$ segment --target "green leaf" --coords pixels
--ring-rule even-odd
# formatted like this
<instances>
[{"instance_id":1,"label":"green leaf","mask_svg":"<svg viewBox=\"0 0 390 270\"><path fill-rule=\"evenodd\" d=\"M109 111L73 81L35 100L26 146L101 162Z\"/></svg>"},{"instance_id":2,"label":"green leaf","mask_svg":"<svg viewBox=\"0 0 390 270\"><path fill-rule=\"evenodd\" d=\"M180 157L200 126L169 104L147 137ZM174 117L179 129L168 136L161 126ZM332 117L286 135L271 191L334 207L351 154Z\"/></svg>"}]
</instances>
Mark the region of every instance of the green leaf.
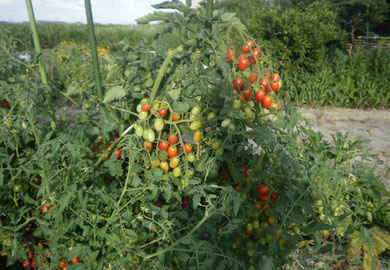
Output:
<instances>
[{"instance_id":1,"label":"green leaf","mask_svg":"<svg viewBox=\"0 0 390 270\"><path fill-rule=\"evenodd\" d=\"M193 6L192 5L192 0L186 0L186 5L189 7Z\"/></svg>"},{"instance_id":2,"label":"green leaf","mask_svg":"<svg viewBox=\"0 0 390 270\"><path fill-rule=\"evenodd\" d=\"M176 88L174 89L173 89L169 91L168 90L168 94L172 99L173 101L177 101L179 99L181 90L180 88Z\"/></svg>"},{"instance_id":3,"label":"green leaf","mask_svg":"<svg viewBox=\"0 0 390 270\"><path fill-rule=\"evenodd\" d=\"M152 13L140 18L136 20L138 24L147 24L154 21L167 21L170 17L171 14L174 14L160 11L156 11Z\"/></svg>"},{"instance_id":4,"label":"green leaf","mask_svg":"<svg viewBox=\"0 0 390 270\"><path fill-rule=\"evenodd\" d=\"M103 101L104 103L108 103L112 101L121 99L122 98L127 95L127 93L123 86L115 86L113 87L105 93L105 96Z\"/></svg>"},{"instance_id":5,"label":"green leaf","mask_svg":"<svg viewBox=\"0 0 390 270\"><path fill-rule=\"evenodd\" d=\"M199 194L196 194L193 198L192 203L193 201L193 208L196 209L197 209L198 205L199 205L200 201L201 198Z\"/></svg>"},{"instance_id":6,"label":"green leaf","mask_svg":"<svg viewBox=\"0 0 390 270\"><path fill-rule=\"evenodd\" d=\"M183 113L187 112L190 108L189 104L186 102L177 102L173 103L172 107L174 111L179 113Z\"/></svg>"},{"instance_id":7,"label":"green leaf","mask_svg":"<svg viewBox=\"0 0 390 270\"><path fill-rule=\"evenodd\" d=\"M323 230L330 230L332 228L331 226L326 224L321 221L317 222L314 222L307 226L302 229L302 232L309 234L310 234Z\"/></svg>"},{"instance_id":8,"label":"green leaf","mask_svg":"<svg viewBox=\"0 0 390 270\"><path fill-rule=\"evenodd\" d=\"M185 12L189 10L190 9L181 2L179 1L165 1L165 2L158 4L152 5L153 8L160 9L175 9L179 11Z\"/></svg>"},{"instance_id":9,"label":"green leaf","mask_svg":"<svg viewBox=\"0 0 390 270\"><path fill-rule=\"evenodd\" d=\"M241 203L242 200L240 195L238 194L234 197L233 202L233 204L234 212L235 215L236 217L239 210Z\"/></svg>"},{"instance_id":10,"label":"green leaf","mask_svg":"<svg viewBox=\"0 0 390 270\"><path fill-rule=\"evenodd\" d=\"M333 246L332 244L328 244L324 246L319 249L318 252L319 253L321 254L322 252L322 254L329 253L331 250L332 252Z\"/></svg>"}]
</instances>

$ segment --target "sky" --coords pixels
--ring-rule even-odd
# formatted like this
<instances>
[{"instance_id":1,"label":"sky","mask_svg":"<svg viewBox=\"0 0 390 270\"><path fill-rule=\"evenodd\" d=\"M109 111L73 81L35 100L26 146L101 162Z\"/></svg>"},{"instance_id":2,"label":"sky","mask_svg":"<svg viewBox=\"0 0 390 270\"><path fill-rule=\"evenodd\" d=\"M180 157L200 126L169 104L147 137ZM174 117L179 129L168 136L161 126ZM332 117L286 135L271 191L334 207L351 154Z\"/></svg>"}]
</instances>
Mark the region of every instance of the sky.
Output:
<instances>
[{"instance_id":1,"label":"sky","mask_svg":"<svg viewBox=\"0 0 390 270\"><path fill-rule=\"evenodd\" d=\"M94 23L109 24L136 24L136 19L155 11L151 6L151 5L163 2L165 0L91 0ZM76 22L86 23L84 0L32 0L36 20L51 21ZM26 7L26 0L0 0L0 21L19 22L28 21L28 17Z\"/></svg>"}]
</instances>

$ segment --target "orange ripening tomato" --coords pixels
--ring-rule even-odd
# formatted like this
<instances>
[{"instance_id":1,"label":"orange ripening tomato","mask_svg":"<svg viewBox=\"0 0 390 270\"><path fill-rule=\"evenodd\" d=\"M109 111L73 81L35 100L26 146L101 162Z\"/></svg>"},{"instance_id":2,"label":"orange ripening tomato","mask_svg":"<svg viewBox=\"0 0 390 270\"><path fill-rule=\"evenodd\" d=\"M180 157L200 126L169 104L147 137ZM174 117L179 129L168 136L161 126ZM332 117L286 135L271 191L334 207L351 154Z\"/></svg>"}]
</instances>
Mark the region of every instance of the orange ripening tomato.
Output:
<instances>
[{"instance_id":1,"label":"orange ripening tomato","mask_svg":"<svg viewBox=\"0 0 390 270\"><path fill-rule=\"evenodd\" d=\"M172 121L177 121L181 119L181 115L179 113L175 112L172 114Z\"/></svg>"},{"instance_id":2,"label":"orange ripening tomato","mask_svg":"<svg viewBox=\"0 0 390 270\"><path fill-rule=\"evenodd\" d=\"M161 118L162 116L162 118L166 116L167 112L167 108L163 108L165 109L160 109L158 110L158 114L159 114Z\"/></svg>"},{"instance_id":3,"label":"orange ripening tomato","mask_svg":"<svg viewBox=\"0 0 390 270\"><path fill-rule=\"evenodd\" d=\"M273 80L270 84L271 89L274 91L278 91L280 87L280 83L278 82L273 82Z\"/></svg>"},{"instance_id":4,"label":"orange ripening tomato","mask_svg":"<svg viewBox=\"0 0 390 270\"><path fill-rule=\"evenodd\" d=\"M153 146L151 142L145 141L143 144L143 146L149 151L147 152L151 152L153 148Z\"/></svg>"},{"instance_id":5,"label":"orange ripening tomato","mask_svg":"<svg viewBox=\"0 0 390 270\"><path fill-rule=\"evenodd\" d=\"M116 157L118 160L121 159L121 149L117 149L115 150L116 154Z\"/></svg>"},{"instance_id":6,"label":"orange ripening tomato","mask_svg":"<svg viewBox=\"0 0 390 270\"><path fill-rule=\"evenodd\" d=\"M144 111L149 111L151 107L152 106L148 103L144 103L141 107L141 110Z\"/></svg>"},{"instance_id":7,"label":"orange ripening tomato","mask_svg":"<svg viewBox=\"0 0 390 270\"><path fill-rule=\"evenodd\" d=\"M262 102L264 100L265 96L265 92L261 90L260 90L256 92L255 97L255 101L258 103Z\"/></svg>"},{"instance_id":8,"label":"orange ripening tomato","mask_svg":"<svg viewBox=\"0 0 390 270\"><path fill-rule=\"evenodd\" d=\"M279 74L275 73L274 73L271 78L272 81L279 82L280 81L280 77Z\"/></svg>"},{"instance_id":9,"label":"orange ripening tomato","mask_svg":"<svg viewBox=\"0 0 390 270\"><path fill-rule=\"evenodd\" d=\"M270 107L272 103L272 97L268 96L265 96L262 102L262 106L265 108L270 108Z\"/></svg>"},{"instance_id":10,"label":"orange ripening tomato","mask_svg":"<svg viewBox=\"0 0 390 270\"><path fill-rule=\"evenodd\" d=\"M187 143L185 143L184 148L184 150L186 154L190 154L191 153L193 148L191 144Z\"/></svg>"},{"instance_id":11,"label":"orange ripening tomato","mask_svg":"<svg viewBox=\"0 0 390 270\"><path fill-rule=\"evenodd\" d=\"M254 83L257 79L258 76L256 72L252 72L249 77L249 81L252 83Z\"/></svg>"},{"instance_id":12,"label":"orange ripening tomato","mask_svg":"<svg viewBox=\"0 0 390 270\"><path fill-rule=\"evenodd\" d=\"M173 157L176 156L178 151L177 152L177 148L178 147L174 146L171 145L168 149L168 155L169 157Z\"/></svg>"},{"instance_id":13,"label":"orange ripening tomato","mask_svg":"<svg viewBox=\"0 0 390 270\"><path fill-rule=\"evenodd\" d=\"M249 100L249 99L251 95L251 91L247 89L248 90L243 90L243 95L245 100Z\"/></svg>"},{"instance_id":14,"label":"orange ripening tomato","mask_svg":"<svg viewBox=\"0 0 390 270\"><path fill-rule=\"evenodd\" d=\"M272 103L270 107L271 109L274 108L277 113L278 111L278 104L274 103Z\"/></svg>"}]
</instances>

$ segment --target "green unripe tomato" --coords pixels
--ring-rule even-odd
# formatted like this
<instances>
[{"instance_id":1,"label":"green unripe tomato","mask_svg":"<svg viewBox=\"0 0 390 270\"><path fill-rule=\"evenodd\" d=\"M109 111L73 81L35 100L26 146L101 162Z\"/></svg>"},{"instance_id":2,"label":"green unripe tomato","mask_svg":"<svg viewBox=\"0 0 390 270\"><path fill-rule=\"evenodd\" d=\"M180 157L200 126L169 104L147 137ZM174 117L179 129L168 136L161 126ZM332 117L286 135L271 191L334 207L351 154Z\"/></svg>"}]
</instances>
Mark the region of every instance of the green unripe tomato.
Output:
<instances>
[{"instance_id":1,"label":"green unripe tomato","mask_svg":"<svg viewBox=\"0 0 390 270\"><path fill-rule=\"evenodd\" d=\"M217 139L213 142L212 146L213 150L214 148L215 150L220 148L222 143L222 140L221 139Z\"/></svg>"},{"instance_id":2,"label":"green unripe tomato","mask_svg":"<svg viewBox=\"0 0 390 270\"><path fill-rule=\"evenodd\" d=\"M22 187L23 192L26 193L29 191L30 187L31 186L27 183L24 183Z\"/></svg>"},{"instance_id":3,"label":"green unripe tomato","mask_svg":"<svg viewBox=\"0 0 390 270\"><path fill-rule=\"evenodd\" d=\"M194 171L190 169L187 171L186 177L187 175L188 178L192 178L194 175Z\"/></svg>"},{"instance_id":4,"label":"green unripe tomato","mask_svg":"<svg viewBox=\"0 0 390 270\"><path fill-rule=\"evenodd\" d=\"M231 123L228 127L228 131L230 131L231 132L235 130L235 126L234 123Z\"/></svg>"},{"instance_id":5,"label":"green unripe tomato","mask_svg":"<svg viewBox=\"0 0 390 270\"><path fill-rule=\"evenodd\" d=\"M14 191L16 192L20 192L22 189L22 185L18 184L17 183L14 187Z\"/></svg>"},{"instance_id":6,"label":"green unripe tomato","mask_svg":"<svg viewBox=\"0 0 390 270\"><path fill-rule=\"evenodd\" d=\"M244 107L244 112L247 117L251 119L253 115L253 112L251 108L247 106Z\"/></svg>"},{"instance_id":7,"label":"green unripe tomato","mask_svg":"<svg viewBox=\"0 0 390 270\"><path fill-rule=\"evenodd\" d=\"M242 105L240 99L234 99L233 102L233 108L236 109L242 108L241 107Z\"/></svg>"},{"instance_id":8,"label":"green unripe tomato","mask_svg":"<svg viewBox=\"0 0 390 270\"><path fill-rule=\"evenodd\" d=\"M232 120L229 118L227 118L223 120L221 124L221 127L226 128L232 123Z\"/></svg>"},{"instance_id":9,"label":"green unripe tomato","mask_svg":"<svg viewBox=\"0 0 390 270\"><path fill-rule=\"evenodd\" d=\"M181 168L180 167L176 167L173 171L173 175L176 177L179 177L181 174Z\"/></svg>"},{"instance_id":10,"label":"green unripe tomato","mask_svg":"<svg viewBox=\"0 0 390 270\"><path fill-rule=\"evenodd\" d=\"M216 114L214 112L210 112L207 117L207 120L215 119L216 118Z\"/></svg>"},{"instance_id":11,"label":"green unripe tomato","mask_svg":"<svg viewBox=\"0 0 390 270\"><path fill-rule=\"evenodd\" d=\"M195 116L199 115L202 109L201 106L197 105L193 107L191 111L191 114Z\"/></svg>"},{"instance_id":12,"label":"green unripe tomato","mask_svg":"<svg viewBox=\"0 0 390 270\"><path fill-rule=\"evenodd\" d=\"M251 101L248 101L248 105L250 108L254 108L255 104L253 100L249 100Z\"/></svg>"},{"instance_id":13,"label":"green unripe tomato","mask_svg":"<svg viewBox=\"0 0 390 270\"><path fill-rule=\"evenodd\" d=\"M195 160L195 155L191 153L192 154L187 155L187 160L190 162L194 162Z\"/></svg>"},{"instance_id":14,"label":"green unripe tomato","mask_svg":"<svg viewBox=\"0 0 390 270\"><path fill-rule=\"evenodd\" d=\"M144 120L147 119L148 115L148 111L143 111L141 110L138 115L138 116L140 120Z\"/></svg>"},{"instance_id":15,"label":"green unripe tomato","mask_svg":"<svg viewBox=\"0 0 390 270\"><path fill-rule=\"evenodd\" d=\"M150 128L146 129L145 129L143 133L143 137L146 141L151 142L153 142L155 139L155 135L154 131Z\"/></svg>"},{"instance_id":16,"label":"green unripe tomato","mask_svg":"<svg viewBox=\"0 0 390 270\"><path fill-rule=\"evenodd\" d=\"M157 111L160 107L160 103L154 103L152 106L153 111Z\"/></svg>"},{"instance_id":17,"label":"green unripe tomato","mask_svg":"<svg viewBox=\"0 0 390 270\"><path fill-rule=\"evenodd\" d=\"M256 244L252 241L248 241L246 245L247 247L247 249L254 249L255 245Z\"/></svg>"},{"instance_id":18,"label":"green unripe tomato","mask_svg":"<svg viewBox=\"0 0 390 270\"><path fill-rule=\"evenodd\" d=\"M148 99L145 98L141 100L140 104L142 105L146 103L147 101L148 103Z\"/></svg>"},{"instance_id":19,"label":"green unripe tomato","mask_svg":"<svg viewBox=\"0 0 390 270\"><path fill-rule=\"evenodd\" d=\"M220 148L216 150L216 154L220 156L222 156L224 152L224 149L222 148Z\"/></svg>"},{"instance_id":20,"label":"green unripe tomato","mask_svg":"<svg viewBox=\"0 0 390 270\"><path fill-rule=\"evenodd\" d=\"M254 255L254 250L253 249L249 249L248 251L247 249L247 254L249 257L253 257Z\"/></svg>"},{"instance_id":21,"label":"green unripe tomato","mask_svg":"<svg viewBox=\"0 0 390 270\"><path fill-rule=\"evenodd\" d=\"M142 111L141 106L142 108L142 104L138 104L136 108L136 110L138 113Z\"/></svg>"},{"instance_id":22,"label":"green unripe tomato","mask_svg":"<svg viewBox=\"0 0 390 270\"><path fill-rule=\"evenodd\" d=\"M190 129L194 131L200 129L202 125L202 123L198 120L193 121L190 125Z\"/></svg>"},{"instance_id":23,"label":"green unripe tomato","mask_svg":"<svg viewBox=\"0 0 390 270\"><path fill-rule=\"evenodd\" d=\"M258 229L260 227L260 223L259 220L255 219L254 221L253 219L252 225L254 229Z\"/></svg>"},{"instance_id":24,"label":"green unripe tomato","mask_svg":"<svg viewBox=\"0 0 390 270\"><path fill-rule=\"evenodd\" d=\"M137 125L135 128L135 132L138 137L142 137L143 135L143 133L144 131L142 126Z\"/></svg>"},{"instance_id":25,"label":"green unripe tomato","mask_svg":"<svg viewBox=\"0 0 390 270\"><path fill-rule=\"evenodd\" d=\"M157 118L154 123L154 128L155 126L156 131L160 131L163 130L164 126L164 120L162 119Z\"/></svg>"}]
</instances>

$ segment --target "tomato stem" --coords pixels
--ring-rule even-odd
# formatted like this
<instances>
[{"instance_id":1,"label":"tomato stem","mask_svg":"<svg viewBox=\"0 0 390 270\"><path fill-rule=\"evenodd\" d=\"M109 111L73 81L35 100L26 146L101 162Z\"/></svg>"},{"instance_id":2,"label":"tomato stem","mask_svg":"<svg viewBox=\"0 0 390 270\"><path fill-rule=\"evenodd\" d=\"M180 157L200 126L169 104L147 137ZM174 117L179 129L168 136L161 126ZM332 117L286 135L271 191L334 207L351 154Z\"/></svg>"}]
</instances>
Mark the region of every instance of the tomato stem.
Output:
<instances>
[{"instance_id":1,"label":"tomato stem","mask_svg":"<svg viewBox=\"0 0 390 270\"><path fill-rule=\"evenodd\" d=\"M163 77L167 70L169 64L175 55L183 50L183 45L180 45L175 49L171 51L168 52L168 55L164 61L159 71L155 82L152 89L150 98L150 102L153 102L157 94L157 92Z\"/></svg>"}]
</instances>

